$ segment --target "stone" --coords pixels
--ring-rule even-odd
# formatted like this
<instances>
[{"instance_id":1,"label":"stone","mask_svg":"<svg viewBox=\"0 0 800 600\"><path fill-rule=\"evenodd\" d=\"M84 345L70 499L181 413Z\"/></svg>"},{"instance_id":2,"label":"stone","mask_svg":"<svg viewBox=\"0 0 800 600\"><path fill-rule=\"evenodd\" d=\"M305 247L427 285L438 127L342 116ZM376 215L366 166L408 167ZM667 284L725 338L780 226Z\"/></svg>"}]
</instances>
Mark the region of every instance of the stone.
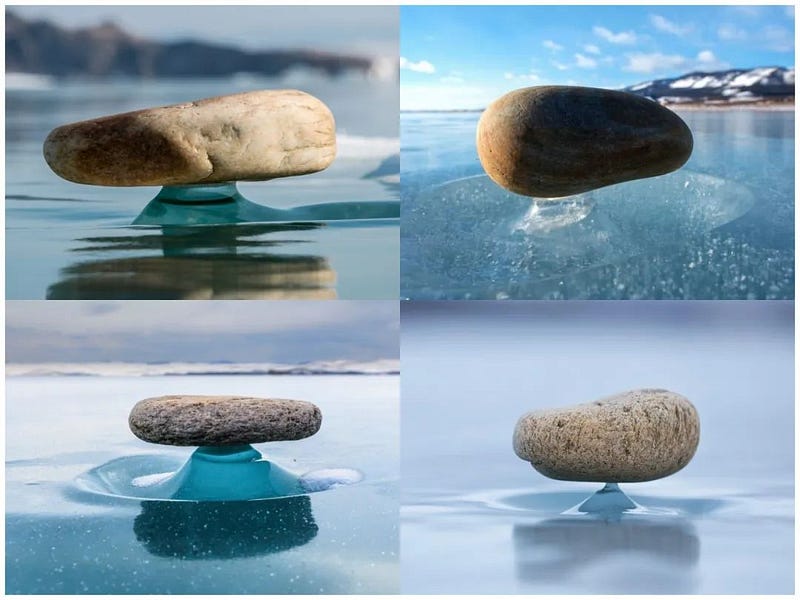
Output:
<instances>
[{"instance_id":1,"label":"stone","mask_svg":"<svg viewBox=\"0 0 800 600\"><path fill-rule=\"evenodd\" d=\"M311 436L319 430L322 418L319 408L310 402L284 399L270 399L235 396L214 396L172 395L145 399L135 404L129 416L129 426L134 435L145 441L160 444L182 446L224 446L300 439Z\"/></svg>"},{"instance_id":2,"label":"stone","mask_svg":"<svg viewBox=\"0 0 800 600\"><path fill-rule=\"evenodd\" d=\"M477 130L477 150L484 169L495 183L517 194L543 198L563 197L622 182L665 174L678 169L688 160L693 148L693 139L689 127L672 111L644 97L624 92L592 88L564 86L541 86L515 90L497 99L487 107L480 119Z\"/></svg>"},{"instance_id":3,"label":"stone","mask_svg":"<svg viewBox=\"0 0 800 600\"><path fill-rule=\"evenodd\" d=\"M113 115L66 125L54 129L44 141L44 158L55 173L68 180L79 183L112 186L183 185L269 179L313 173L324 169L332 163L336 152L335 123L331 112L323 102L308 94L297 90L264 90L210 98L192 102Z\"/></svg>"},{"instance_id":4,"label":"stone","mask_svg":"<svg viewBox=\"0 0 800 600\"><path fill-rule=\"evenodd\" d=\"M659 389L641 389L626 392L593 402L563 408L538 410L526 414L519 419L514 432L513 444L516 454L545 476L561 480L619 483L648 481L671 475L686 466L695 453L699 440L699 416L691 402L679 394Z\"/></svg>"}]
</instances>

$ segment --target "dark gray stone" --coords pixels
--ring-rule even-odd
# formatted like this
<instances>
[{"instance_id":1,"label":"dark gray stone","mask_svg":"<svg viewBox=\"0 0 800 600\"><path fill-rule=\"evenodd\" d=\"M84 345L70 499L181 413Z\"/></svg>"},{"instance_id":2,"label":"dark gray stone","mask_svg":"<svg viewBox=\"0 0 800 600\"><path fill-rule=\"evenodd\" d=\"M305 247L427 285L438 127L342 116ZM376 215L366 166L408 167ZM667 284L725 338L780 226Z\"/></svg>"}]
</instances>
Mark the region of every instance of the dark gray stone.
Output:
<instances>
[{"instance_id":1,"label":"dark gray stone","mask_svg":"<svg viewBox=\"0 0 800 600\"><path fill-rule=\"evenodd\" d=\"M313 435L319 430L322 418L319 408L310 402L284 399L270 399L234 396L182 396L173 395L145 399L137 403L130 412L129 425L134 435L145 441L161 444L183 446L221 446L301 439Z\"/></svg>"},{"instance_id":2,"label":"dark gray stone","mask_svg":"<svg viewBox=\"0 0 800 600\"><path fill-rule=\"evenodd\" d=\"M488 106L481 117L477 131L477 148L480 160L489 177L499 185L515 193L542 198L562 197L626 181L660 175L676 170L688 160L693 148L693 138L688 126L673 112L651 100L629 93L594 88L561 86L543 86L518 89L501 97Z\"/></svg>"}]
</instances>

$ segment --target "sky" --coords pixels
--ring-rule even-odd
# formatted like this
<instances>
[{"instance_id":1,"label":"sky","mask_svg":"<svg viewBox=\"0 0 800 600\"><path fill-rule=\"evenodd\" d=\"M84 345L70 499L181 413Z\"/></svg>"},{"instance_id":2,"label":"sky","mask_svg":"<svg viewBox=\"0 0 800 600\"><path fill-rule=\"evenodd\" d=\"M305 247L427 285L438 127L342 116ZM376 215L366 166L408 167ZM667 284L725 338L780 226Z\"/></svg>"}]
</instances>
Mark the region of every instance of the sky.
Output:
<instances>
[{"instance_id":1,"label":"sky","mask_svg":"<svg viewBox=\"0 0 800 600\"><path fill-rule=\"evenodd\" d=\"M143 37L164 41L193 38L227 44L253 50L279 48L306 48L380 56L397 56L399 11L397 7L387 6L117 6L54 6L12 6L7 8L24 18L46 19L63 27L74 28L98 25L106 21L114 22L128 32Z\"/></svg>"},{"instance_id":2,"label":"sky","mask_svg":"<svg viewBox=\"0 0 800 600\"><path fill-rule=\"evenodd\" d=\"M790 6L649 6L402 6L401 11L401 110L435 110L480 109L504 93L522 87L553 84L619 88L658 78L678 76L698 69L707 71L764 66L794 66L794 8Z\"/></svg>"},{"instance_id":3,"label":"sky","mask_svg":"<svg viewBox=\"0 0 800 600\"><path fill-rule=\"evenodd\" d=\"M49 362L213 362L222 361L256 363L263 362L290 363L340 359L366 361L387 358L399 358L399 307L397 302L385 301L236 301L10 301L6 303L6 359L8 363Z\"/></svg>"}]
</instances>

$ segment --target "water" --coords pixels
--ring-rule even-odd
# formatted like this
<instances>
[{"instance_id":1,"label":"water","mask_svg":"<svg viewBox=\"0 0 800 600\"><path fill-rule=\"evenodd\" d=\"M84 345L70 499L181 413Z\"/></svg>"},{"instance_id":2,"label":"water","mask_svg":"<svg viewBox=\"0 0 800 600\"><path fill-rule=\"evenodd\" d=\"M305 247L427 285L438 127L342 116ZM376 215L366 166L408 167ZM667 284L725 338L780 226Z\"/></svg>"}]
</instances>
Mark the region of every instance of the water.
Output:
<instances>
[{"instance_id":1,"label":"water","mask_svg":"<svg viewBox=\"0 0 800 600\"><path fill-rule=\"evenodd\" d=\"M399 231L396 206L399 190L398 82L353 78L325 79L296 74L280 79L237 77L226 80L71 82L40 90L8 90L6 94L6 151L7 293L8 299L335 298L398 298ZM247 201L203 207L151 203L159 187L115 188L80 185L62 180L50 171L42 157L42 144L49 131L57 125L102 115L256 89L293 88L305 90L327 103L337 119L338 156L326 171L306 176L239 184L239 190ZM395 207L378 220L368 212L352 212L330 220L318 212L298 210L304 206L359 202L373 208L393 202Z\"/></svg>"},{"instance_id":2,"label":"water","mask_svg":"<svg viewBox=\"0 0 800 600\"><path fill-rule=\"evenodd\" d=\"M7 383L6 512L6 593L67 594L234 594L295 593L306 594L395 593L399 591L398 520L399 439L398 376L185 376L181 377L11 377ZM323 414L322 429L314 436L300 441L259 444L254 448L292 474L315 473L309 480L313 493L264 500L216 502L157 501L102 493L77 481L92 469L119 460L143 464L142 457L153 457L168 466L184 464L194 449L151 445L135 438L126 425L129 410L143 397L173 393L262 395L303 399L317 403ZM141 486L154 485L155 479L135 481Z\"/></svg>"},{"instance_id":3,"label":"water","mask_svg":"<svg viewBox=\"0 0 800 600\"><path fill-rule=\"evenodd\" d=\"M407 593L562 594L749 594L794 593L794 404L793 307L791 302L723 303L485 302L403 303L402 493L401 530L403 592ZM653 482L620 484L620 489L638 506L631 511L583 513L577 509L603 485L549 480L512 452L512 436L517 418L531 410L586 402L634 388L662 387L687 396L697 408L701 424L700 444L692 461L679 473Z\"/></svg>"},{"instance_id":4,"label":"water","mask_svg":"<svg viewBox=\"0 0 800 600\"><path fill-rule=\"evenodd\" d=\"M626 183L594 191L556 215L544 215L551 205L533 206L530 199L503 191L484 176L475 148L475 131L480 113L405 113L401 115L402 173L401 296L410 299L786 299L794 298L794 112L740 111L686 111L680 113L694 133L694 152L688 163L678 172L662 177Z\"/></svg>"}]
</instances>

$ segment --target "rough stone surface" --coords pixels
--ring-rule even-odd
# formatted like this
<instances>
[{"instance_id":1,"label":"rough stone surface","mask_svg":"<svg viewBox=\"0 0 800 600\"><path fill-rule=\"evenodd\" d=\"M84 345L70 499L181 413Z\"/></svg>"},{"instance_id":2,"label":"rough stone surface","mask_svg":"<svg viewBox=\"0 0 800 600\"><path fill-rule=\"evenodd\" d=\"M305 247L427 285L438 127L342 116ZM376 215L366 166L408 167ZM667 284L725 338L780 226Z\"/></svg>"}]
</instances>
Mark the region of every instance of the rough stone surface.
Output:
<instances>
[{"instance_id":1,"label":"rough stone surface","mask_svg":"<svg viewBox=\"0 0 800 600\"><path fill-rule=\"evenodd\" d=\"M137 437L145 441L161 444L183 446L221 446L301 439L313 435L319 430L322 416L318 407L307 401L229 396L182 396L173 395L145 399L137 403L131 411L129 418L130 429Z\"/></svg>"},{"instance_id":2,"label":"rough stone surface","mask_svg":"<svg viewBox=\"0 0 800 600\"><path fill-rule=\"evenodd\" d=\"M545 476L560 480L606 482L639 482L657 479L677 472L692 459L699 441L699 417L693 405L684 397L672 392L656 389L642 389L626 392L593 402L559 409L538 410L522 416L516 425L513 442L515 452Z\"/></svg>"},{"instance_id":3,"label":"rough stone surface","mask_svg":"<svg viewBox=\"0 0 800 600\"><path fill-rule=\"evenodd\" d=\"M311 173L325 169L333 161L336 151L334 118L326 105L315 97L297 90L264 90L211 98L187 103L118 114L61 126L52 131L44 142L44 156L49 166L61 177L79 183L114 186L174 185L269 179Z\"/></svg>"},{"instance_id":4,"label":"rough stone surface","mask_svg":"<svg viewBox=\"0 0 800 600\"><path fill-rule=\"evenodd\" d=\"M499 185L518 194L543 198L562 197L621 182L664 174L676 170L688 160L693 148L693 138L688 126L673 112L651 100L630 93L592 88L563 86L541 86L515 90L494 101L482 114L477 130L477 148L480 160L489 177Z\"/></svg>"}]
</instances>

